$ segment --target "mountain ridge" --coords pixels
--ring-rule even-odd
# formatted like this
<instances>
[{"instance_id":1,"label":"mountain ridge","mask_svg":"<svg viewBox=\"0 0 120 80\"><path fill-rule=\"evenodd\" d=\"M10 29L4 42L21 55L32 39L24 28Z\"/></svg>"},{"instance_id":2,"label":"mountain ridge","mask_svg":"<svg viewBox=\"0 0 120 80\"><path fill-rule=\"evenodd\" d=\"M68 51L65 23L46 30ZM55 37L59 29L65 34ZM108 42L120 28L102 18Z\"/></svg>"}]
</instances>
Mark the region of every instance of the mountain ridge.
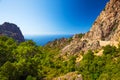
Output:
<instances>
[{"instance_id":1,"label":"mountain ridge","mask_svg":"<svg viewBox=\"0 0 120 80\"><path fill-rule=\"evenodd\" d=\"M91 31L89 31L86 33L85 34L82 38L77 40L76 38L75 40L73 36L73 41L68 45L64 47L61 51L62 54L74 54L81 53L81 51L84 52L88 51L89 49L94 50L101 49L103 45L104 46L105 46L109 44L110 45L116 45L114 46L118 45L118 44L120 40L119 35L120 37L120 8L119 4L120 6L120 1L118 0L110 0L106 5L102 12L100 14L95 21L90 30ZM104 44L105 43L107 44Z\"/></svg>"}]
</instances>

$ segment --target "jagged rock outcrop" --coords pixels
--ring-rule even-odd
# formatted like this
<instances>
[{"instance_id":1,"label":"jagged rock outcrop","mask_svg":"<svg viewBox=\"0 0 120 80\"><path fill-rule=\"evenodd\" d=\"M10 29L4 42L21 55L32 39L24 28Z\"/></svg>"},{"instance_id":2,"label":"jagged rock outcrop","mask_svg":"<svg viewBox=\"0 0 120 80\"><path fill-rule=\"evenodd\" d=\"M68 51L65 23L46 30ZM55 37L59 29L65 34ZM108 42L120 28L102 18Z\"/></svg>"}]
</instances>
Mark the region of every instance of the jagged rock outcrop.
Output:
<instances>
[{"instance_id":1,"label":"jagged rock outcrop","mask_svg":"<svg viewBox=\"0 0 120 80\"><path fill-rule=\"evenodd\" d=\"M53 41L49 42L45 45L46 47L55 48L56 48L56 47L61 49L62 48L67 44L69 43L68 39L64 38L60 38L62 39L57 39Z\"/></svg>"},{"instance_id":2,"label":"jagged rock outcrop","mask_svg":"<svg viewBox=\"0 0 120 80\"><path fill-rule=\"evenodd\" d=\"M108 2L105 8L101 13L99 17L98 15L98 18L97 18L89 32L85 34L84 39L95 40L103 40L107 41L112 40L118 41L120 38L119 39L120 33L120 0L110 0L109 4Z\"/></svg>"},{"instance_id":3,"label":"jagged rock outcrop","mask_svg":"<svg viewBox=\"0 0 120 80\"><path fill-rule=\"evenodd\" d=\"M49 48L55 50L56 49L57 50L61 50L61 49L69 44L70 44L71 40L72 42L72 37L70 38L66 38L56 39L53 41L48 42L44 47L45 48Z\"/></svg>"},{"instance_id":4,"label":"jagged rock outcrop","mask_svg":"<svg viewBox=\"0 0 120 80\"><path fill-rule=\"evenodd\" d=\"M62 54L68 54L66 55L71 54L80 53L82 51L86 51L90 49L95 50L101 48L101 46L104 46L109 44L111 45L118 44L118 43L120 40L120 0L110 0L107 4L103 11L100 14L97 18L89 32L86 33L82 38L83 39L75 39L68 45L64 47L61 51Z\"/></svg>"},{"instance_id":5,"label":"jagged rock outcrop","mask_svg":"<svg viewBox=\"0 0 120 80\"><path fill-rule=\"evenodd\" d=\"M4 22L1 26L0 24L0 36L6 36L11 37L19 42L21 42L25 41L23 36L20 30L17 26L18 25L16 25L12 23L5 22L5 24Z\"/></svg>"},{"instance_id":6,"label":"jagged rock outcrop","mask_svg":"<svg viewBox=\"0 0 120 80\"><path fill-rule=\"evenodd\" d=\"M53 80L83 80L82 77L82 75L77 73L78 72L71 72L69 73L65 74L67 75L62 76L52 79Z\"/></svg>"}]
</instances>

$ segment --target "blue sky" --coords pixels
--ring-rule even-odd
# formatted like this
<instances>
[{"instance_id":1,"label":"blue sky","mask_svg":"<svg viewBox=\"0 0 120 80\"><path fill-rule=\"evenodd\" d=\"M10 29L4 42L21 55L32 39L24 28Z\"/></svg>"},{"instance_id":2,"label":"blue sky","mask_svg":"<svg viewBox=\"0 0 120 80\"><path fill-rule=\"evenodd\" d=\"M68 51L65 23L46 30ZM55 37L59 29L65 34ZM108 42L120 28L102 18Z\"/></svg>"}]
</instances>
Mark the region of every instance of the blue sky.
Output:
<instances>
[{"instance_id":1,"label":"blue sky","mask_svg":"<svg viewBox=\"0 0 120 80\"><path fill-rule=\"evenodd\" d=\"M94 21L103 9L109 0L0 0L0 24L7 22L14 23L19 26L22 31L24 35L35 35L52 34L70 34L83 33L88 31L92 25Z\"/></svg>"}]
</instances>

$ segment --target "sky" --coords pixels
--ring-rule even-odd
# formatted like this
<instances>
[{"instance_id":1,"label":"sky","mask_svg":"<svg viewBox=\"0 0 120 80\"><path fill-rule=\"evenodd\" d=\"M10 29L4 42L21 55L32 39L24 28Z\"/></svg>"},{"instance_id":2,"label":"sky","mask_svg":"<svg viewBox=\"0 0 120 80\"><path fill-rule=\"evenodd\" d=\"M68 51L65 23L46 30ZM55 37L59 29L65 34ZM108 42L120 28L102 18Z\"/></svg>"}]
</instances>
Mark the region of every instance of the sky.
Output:
<instances>
[{"instance_id":1,"label":"sky","mask_svg":"<svg viewBox=\"0 0 120 80\"><path fill-rule=\"evenodd\" d=\"M106 4L109 0L0 0L0 24L3 24L4 22L8 22L16 24L21 30L24 35L44 35L49 34L47 35L54 34L69 34L84 33L88 31L91 27L93 23L97 17L104 8Z\"/></svg>"}]
</instances>

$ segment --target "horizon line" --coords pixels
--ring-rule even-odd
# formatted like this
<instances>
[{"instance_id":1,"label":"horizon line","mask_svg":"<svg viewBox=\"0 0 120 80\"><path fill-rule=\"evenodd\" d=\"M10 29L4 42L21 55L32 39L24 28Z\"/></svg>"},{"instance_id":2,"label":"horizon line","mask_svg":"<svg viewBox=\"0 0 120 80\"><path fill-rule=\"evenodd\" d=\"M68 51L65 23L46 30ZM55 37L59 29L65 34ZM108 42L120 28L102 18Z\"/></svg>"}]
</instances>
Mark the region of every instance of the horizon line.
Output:
<instances>
[{"instance_id":1,"label":"horizon line","mask_svg":"<svg viewBox=\"0 0 120 80\"><path fill-rule=\"evenodd\" d=\"M22 34L25 36L33 36L46 35L71 35L82 34L86 34L84 33L80 32L82 33L77 33L65 34Z\"/></svg>"}]
</instances>

